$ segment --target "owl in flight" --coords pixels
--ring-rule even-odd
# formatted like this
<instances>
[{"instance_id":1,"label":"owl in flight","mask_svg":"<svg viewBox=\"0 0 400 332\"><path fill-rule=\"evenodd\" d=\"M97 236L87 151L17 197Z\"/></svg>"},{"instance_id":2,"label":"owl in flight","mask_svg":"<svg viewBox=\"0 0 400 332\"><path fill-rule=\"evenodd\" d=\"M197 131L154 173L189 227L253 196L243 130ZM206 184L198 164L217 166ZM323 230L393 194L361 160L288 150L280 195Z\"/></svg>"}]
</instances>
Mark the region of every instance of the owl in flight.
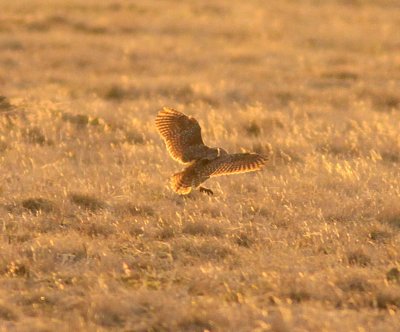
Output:
<instances>
[{"instance_id":1,"label":"owl in flight","mask_svg":"<svg viewBox=\"0 0 400 332\"><path fill-rule=\"evenodd\" d=\"M174 191L182 196L190 193L192 189L198 188L202 192L213 195L213 190L199 186L211 177L225 175L249 172L260 170L265 164L267 160L267 157L254 153L244 153L230 154L221 148L210 148L204 144L201 134L201 128L197 120L173 109L165 107L158 114L155 121L158 130L166 145L168 151L173 159L188 166L182 171L173 175L171 179L171 186Z\"/></svg>"}]
</instances>

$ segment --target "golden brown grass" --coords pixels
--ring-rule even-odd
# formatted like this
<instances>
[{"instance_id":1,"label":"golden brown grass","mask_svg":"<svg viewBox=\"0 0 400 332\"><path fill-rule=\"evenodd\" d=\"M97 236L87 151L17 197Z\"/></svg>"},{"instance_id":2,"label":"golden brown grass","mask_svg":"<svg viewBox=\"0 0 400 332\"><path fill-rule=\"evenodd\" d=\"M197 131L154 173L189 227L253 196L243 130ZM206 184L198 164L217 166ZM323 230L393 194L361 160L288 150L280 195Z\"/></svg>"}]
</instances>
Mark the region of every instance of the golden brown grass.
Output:
<instances>
[{"instance_id":1,"label":"golden brown grass","mask_svg":"<svg viewBox=\"0 0 400 332\"><path fill-rule=\"evenodd\" d=\"M400 8L397 0L255 1L64 1L37 0L31 1L0 1L0 129L0 330L37 331L97 330L164 331L398 331L400 327L400 33ZM186 198L175 195L168 187L168 177L182 167L170 159L154 127L154 117L161 106L170 106L196 117L203 126L205 142L232 151L251 150L270 155L270 163L263 172L223 178L208 183L216 192L214 198L196 193Z\"/></svg>"}]
</instances>

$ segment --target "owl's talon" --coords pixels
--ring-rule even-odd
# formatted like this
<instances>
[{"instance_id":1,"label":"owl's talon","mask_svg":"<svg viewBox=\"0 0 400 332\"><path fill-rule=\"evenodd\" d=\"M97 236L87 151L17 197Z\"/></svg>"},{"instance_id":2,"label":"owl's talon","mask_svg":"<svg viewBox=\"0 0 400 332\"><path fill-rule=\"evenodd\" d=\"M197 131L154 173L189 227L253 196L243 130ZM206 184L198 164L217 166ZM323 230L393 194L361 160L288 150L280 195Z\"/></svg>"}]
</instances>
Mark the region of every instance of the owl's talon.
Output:
<instances>
[{"instance_id":1,"label":"owl's talon","mask_svg":"<svg viewBox=\"0 0 400 332\"><path fill-rule=\"evenodd\" d=\"M213 191L210 189L203 187L199 187L200 192L205 193L210 196L214 195L213 194Z\"/></svg>"}]
</instances>

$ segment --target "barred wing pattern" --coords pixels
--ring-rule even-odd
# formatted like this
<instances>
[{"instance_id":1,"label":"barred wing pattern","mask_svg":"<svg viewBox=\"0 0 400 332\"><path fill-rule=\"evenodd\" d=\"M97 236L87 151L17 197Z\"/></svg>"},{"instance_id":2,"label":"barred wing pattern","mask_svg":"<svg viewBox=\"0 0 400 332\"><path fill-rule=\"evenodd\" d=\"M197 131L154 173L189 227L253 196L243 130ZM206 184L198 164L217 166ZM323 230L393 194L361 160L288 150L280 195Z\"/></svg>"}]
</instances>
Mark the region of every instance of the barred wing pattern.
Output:
<instances>
[{"instance_id":1,"label":"barred wing pattern","mask_svg":"<svg viewBox=\"0 0 400 332\"><path fill-rule=\"evenodd\" d=\"M193 177L185 173L185 171L182 171L182 172L174 174L171 178L170 184L172 189L177 193L181 195L184 195L189 194L192 189L192 181L191 181Z\"/></svg>"},{"instance_id":2,"label":"barred wing pattern","mask_svg":"<svg viewBox=\"0 0 400 332\"><path fill-rule=\"evenodd\" d=\"M210 148L204 144L201 133L201 128L199 124L195 119L173 109L165 107L158 114L155 121L156 126L166 145L168 151L172 158L181 163L190 163L184 170L173 175L171 179L171 186L173 190L179 194L184 195L189 194L193 188L198 188L202 191L212 195L212 190L199 186L205 181L211 177L256 171L261 169L267 161L267 157L254 153L248 153L228 154L225 150L218 148Z\"/></svg>"},{"instance_id":3,"label":"barred wing pattern","mask_svg":"<svg viewBox=\"0 0 400 332\"><path fill-rule=\"evenodd\" d=\"M156 126L166 145L168 151L173 159L182 163L187 163L205 157L210 148L205 145L202 139L201 132L201 128L198 122L194 118L186 116L182 113L170 108L164 107L158 114L156 118Z\"/></svg>"},{"instance_id":4,"label":"barred wing pattern","mask_svg":"<svg viewBox=\"0 0 400 332\"><path fill-rule=\"evenodd\" d=\"M192 188L196 188L202 183L211 177L225 175L250 172L259 170L264 166L267 161L267 158L261 155L253 153L240 153L238 154L228 154L218 157L213 160L205 160L207 159L200 160L187 167L181 172L174 174L171 179L171 186L174 191L181 195L188 194Z\"/></svg>"},{"instance_id":5,"label":"barred wing pattern","mask_svg":"<svg viewBox=\"0 0 400 332\"><path fill-rule=\"evenodd\" d=\"M212 161L204 167L204 173L211 177L233 174L243 173L255 171L260 170L264 166L267 161L267 157L254 153L239 153L237 154L227 154L219 157Z\"/></svg>"}]
</instances>

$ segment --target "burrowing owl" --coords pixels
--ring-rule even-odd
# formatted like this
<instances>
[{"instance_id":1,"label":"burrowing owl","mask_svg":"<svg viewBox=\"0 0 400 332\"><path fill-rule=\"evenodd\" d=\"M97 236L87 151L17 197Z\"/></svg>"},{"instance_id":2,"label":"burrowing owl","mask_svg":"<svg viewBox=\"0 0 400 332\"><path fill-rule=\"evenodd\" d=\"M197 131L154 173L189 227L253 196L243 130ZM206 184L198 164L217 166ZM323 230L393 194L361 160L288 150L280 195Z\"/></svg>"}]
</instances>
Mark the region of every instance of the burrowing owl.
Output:
<instances>
[{"instance_id":1,"label":"burrowing owl","mask_svg":"<svg viewBox=\"0 0 400 332\"><path fill-rule=\"evenodd\" d=\"M182 195L189 194L192 188L199 188L200 191L212 195L213 191L199 185L211 177L231 174L248 172L260 170L266 163L267 157L254 153L245 153L229 154L224 149L218 148L210 148L204 144L201 134L201 128L199 124L195 119L173 109L165 107L158 114L156 118L156 126L166 145L168 151L173 159L184 164L189 164L183 171L173 175L171 179L171 185L173 190L177 193Z\"/></svg>"}]
</instances>

